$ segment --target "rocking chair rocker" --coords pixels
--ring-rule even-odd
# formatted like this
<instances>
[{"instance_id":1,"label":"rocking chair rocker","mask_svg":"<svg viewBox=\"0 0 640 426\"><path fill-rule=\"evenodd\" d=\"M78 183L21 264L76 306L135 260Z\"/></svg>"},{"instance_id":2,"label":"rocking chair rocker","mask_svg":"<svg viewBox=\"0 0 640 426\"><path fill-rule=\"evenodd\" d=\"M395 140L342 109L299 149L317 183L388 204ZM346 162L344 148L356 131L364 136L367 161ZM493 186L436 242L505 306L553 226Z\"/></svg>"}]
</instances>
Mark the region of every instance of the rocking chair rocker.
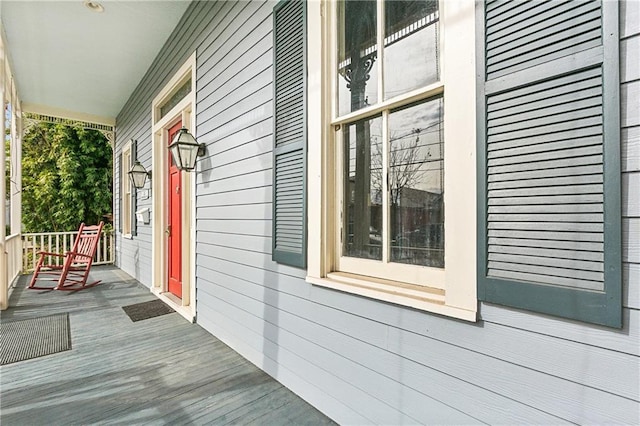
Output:
<instances>
[{"instance_id":1,"label":"rocking chair rocker","mask_svg":"<svg viewBox=\"0 0 640 426\"><path fill-rule=\"evenodd\" d=\"M40 256L31 281L28 288L33 289L74 291L92 287L100 283L100 280L87 284L89 274L97 248L101 233L104 223L100 221L99 225L87 226L83 223L80 226L71 251L61 254L43 251L39 252ZM50 259L53 257L64 258L63 265L49 264L44 263L46 258ZM57 283L55 287L51 286L36 286L37 280L44 281L49 281Z\"/></svg>"}]
</instances>

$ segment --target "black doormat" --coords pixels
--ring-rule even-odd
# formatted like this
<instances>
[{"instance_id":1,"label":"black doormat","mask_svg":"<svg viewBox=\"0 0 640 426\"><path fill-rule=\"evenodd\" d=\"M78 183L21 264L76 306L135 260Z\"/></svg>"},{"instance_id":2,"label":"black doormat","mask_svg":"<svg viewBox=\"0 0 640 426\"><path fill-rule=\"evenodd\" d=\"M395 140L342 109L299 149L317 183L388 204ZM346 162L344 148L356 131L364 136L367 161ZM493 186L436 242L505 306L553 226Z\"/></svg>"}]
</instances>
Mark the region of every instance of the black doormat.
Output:
<instances>
[{"instance_id":1,"label":"black doormat","mask_svg":"<svg viewBox=\"0 0 640 426\"><path fill-rule=\"evenodd\" d=\"M135 322L159 316L174 312L174 310L157 298L156 300L130 305L121 307L134 323Z\"/></svg>"},{"instance_id":2,"label":"black doormat","mask_svg":"<svg viewBox=\"0 0 640 426\"><path fill-rule=\"evenodd\" d=\"M65 351L71 349L71 338L68 313L61 313L48 316L5 322L0 323L0 366Z\"/></svg>"}]
</instances>

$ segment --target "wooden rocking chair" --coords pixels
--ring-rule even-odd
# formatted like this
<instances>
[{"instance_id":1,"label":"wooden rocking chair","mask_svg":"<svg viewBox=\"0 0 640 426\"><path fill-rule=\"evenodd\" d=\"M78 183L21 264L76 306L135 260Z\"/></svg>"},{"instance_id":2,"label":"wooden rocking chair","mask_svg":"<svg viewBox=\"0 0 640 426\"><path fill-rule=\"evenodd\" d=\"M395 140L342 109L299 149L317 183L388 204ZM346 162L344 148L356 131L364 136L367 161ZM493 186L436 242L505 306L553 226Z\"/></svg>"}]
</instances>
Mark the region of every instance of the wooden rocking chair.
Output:
<instances>
[{"instance_id":1,"label":"wooden rocking chair","mask_svg":"<svg viewBox=\"0 0 640 426\"><path fill-rule=\"evenodd\" d=\"M80 290L95 286L101 282L97 281L87 284L89 274L98 245L101 233L104 223L100 221L99 225L87 226L83 223L81 224L74 242L72 249L64 254L41 251L40 256L31 281L28 288L50 290L50 289L71 291ZM63 264L46 264L44 259L53 257L64 258ZM36 280L56 282L55 287L51 286L36 286Z\"/></svg>"}]
</instances>

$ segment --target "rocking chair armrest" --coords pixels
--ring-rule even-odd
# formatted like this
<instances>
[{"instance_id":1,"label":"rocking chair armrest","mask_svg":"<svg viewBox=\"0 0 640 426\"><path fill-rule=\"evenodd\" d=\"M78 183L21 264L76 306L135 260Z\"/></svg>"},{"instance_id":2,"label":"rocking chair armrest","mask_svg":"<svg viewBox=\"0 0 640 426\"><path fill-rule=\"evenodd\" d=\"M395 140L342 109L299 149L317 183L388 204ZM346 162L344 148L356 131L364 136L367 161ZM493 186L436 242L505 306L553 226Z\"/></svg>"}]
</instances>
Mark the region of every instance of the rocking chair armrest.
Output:
<instances>
[{"instance_id":1,"label":"rocking chair armrest","mask_svg":"<svg viewBox=\"0 0 640 426\"><path fill-rule=\"evenodd\" d=\"M64 257L67 255L65 254L55 253L51 252L41 251L37 253L40 255L53 256Z\"/></svg>"}]
</instances>

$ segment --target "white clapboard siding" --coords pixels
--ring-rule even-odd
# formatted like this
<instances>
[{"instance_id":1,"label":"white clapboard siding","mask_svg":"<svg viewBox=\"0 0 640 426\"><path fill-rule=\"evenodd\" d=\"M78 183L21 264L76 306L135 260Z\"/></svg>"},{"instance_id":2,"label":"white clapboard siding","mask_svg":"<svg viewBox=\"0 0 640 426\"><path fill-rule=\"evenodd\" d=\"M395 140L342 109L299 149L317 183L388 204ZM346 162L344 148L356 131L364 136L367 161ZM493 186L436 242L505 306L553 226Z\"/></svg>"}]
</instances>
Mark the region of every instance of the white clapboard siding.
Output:
<instances>
[{"instance_id":1,"label":"white clapboard siding","mask_svg":"<svg viewBox=\"0 0 640 426\"><path fill-rule=\"evenodd\" d=\"M640 309L640 238L640 175L640 111L638 107L637 85L640 80L640 2L630 1L623 1L621 5L621 42L620 46L621 60L621 97L623 101L634 105L623 105L622 109L625 113L626 121L623 125L621 133L622 145L621 161L622 165L622 193L623 197L622 212L624 218L623 223L623 268L624 298L625 306L635 309Z\"/></svg>"},{"instance_id":2,"label":"white clapboard siding","mask_svg":"<svg viewBox=\"0 0 640 426\"><path fill-rule=\"evenodd\" d=\"M404 315L402 322L390 321L391 325L422 336L425 345L430 345L429 340L449 341L452 334L457 337L452 344L465 348L474 353L481 353L507 360L514 364L525 365L571 380L581 377L596 388L604 387L613 393L634 399L638 399L638 387L631 380L625 383L624 377L640 368L633 358L604 349L593 348L589 350L564 340L530 333L487 323L486 328L480 331L463 323L447 323L446 319L432 318L416 313L412 315ZM319 291L313 299L322 304L316 304L301 298L296 280L280 280L279 285L266 288L260 283L260 273L264 274L268 283L276 280L272 274L252 267L240 267L226 273L213 272L207 273L208 279L231 290L240 289L242 294L267 303L277 303L277 308L327 327L346 336L358 336L364 341L383 350L389 347L387 319L386 314L393 315L395 308L379 309L372 315L359 307L356 299L342 302L340 296L328 291ZM622 368L616 370L598 368L598 365L607 365L614 360ZM517 338L518 343L511 345L507 352L499 342ZM536 351L537 357L533 361L529 355L536 347L545 349ZM585 379L584 362L592 367ZM439 351L428 350L432 357L439 357ZM251 308L250 312L263 313L264 309ZM466 352L461 351L455 359L460 361ZM217 291L206 288L206 292L219 295ZM439 370L434 359L429 365ZM320 339L323 333L318 331L313 335ZM370 323L367 315L380 322ZM619 375L617 380L612 380L612 375ZM370 303L369 307L375 310L375 304ZM484 382L483 386L491 386L490 382ZM469 365L473 365L475 361L468 360ZM570 360L575 360L577 364L571 364ZM554 363L554 359L564 361Z\"/></svg>"}]
</instances>

